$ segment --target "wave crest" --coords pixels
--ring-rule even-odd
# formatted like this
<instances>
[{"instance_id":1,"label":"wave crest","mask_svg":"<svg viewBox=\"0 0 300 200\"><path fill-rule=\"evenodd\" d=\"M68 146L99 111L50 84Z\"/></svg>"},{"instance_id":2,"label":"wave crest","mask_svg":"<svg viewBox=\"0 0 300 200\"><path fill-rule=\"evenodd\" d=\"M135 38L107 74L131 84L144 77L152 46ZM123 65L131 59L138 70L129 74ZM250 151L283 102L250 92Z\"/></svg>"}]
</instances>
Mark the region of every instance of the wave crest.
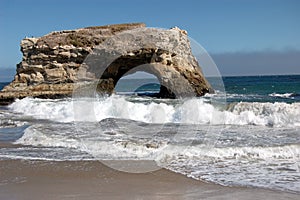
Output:
<instances>
[{"instance_id":1,"label":"wave crest","mask_svg":"<svg viewBox=\"0 0 300 200\"><path fill-rule=\"evenodd\" d=\"M185 100L178 103L170 103L164 100L155 102L136 101L131 101L122 96L115 95L110 97L99 99L86 99L76 100L77 107L81 108L74 115L74 103L71 99L59 100L47 100L27 98L18 100L8 107L13 111L21 113L25 115L40 119L48 119L60 122L85 121L100 121L107 118L121 118L151 123L176 123L199 124L204 124L221 125L225 124L232 125L259 125L266 126L287 127L300 126L300 103L275 103L243 102L231 104L225 110L207 102L203 98ZM87 115L87 106L93 109L92 115Z\"/></svg>"}]
</instances>

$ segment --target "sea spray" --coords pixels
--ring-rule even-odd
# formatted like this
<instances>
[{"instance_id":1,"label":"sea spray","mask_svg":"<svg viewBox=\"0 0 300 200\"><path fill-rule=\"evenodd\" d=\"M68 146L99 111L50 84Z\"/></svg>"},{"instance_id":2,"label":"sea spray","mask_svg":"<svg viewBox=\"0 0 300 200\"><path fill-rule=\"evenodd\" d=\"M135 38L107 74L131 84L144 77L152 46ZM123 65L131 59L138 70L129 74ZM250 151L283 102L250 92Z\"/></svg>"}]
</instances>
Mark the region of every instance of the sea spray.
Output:
<instances>
[{"instance_id":1,"label":"sea spray","mask_svg":"<svg viewBox=\"0 0 300 200\"><path fill-rule=\"evenodd\" d=\"M282 127L296 127L300 126L300 103L296 103L288 104L289 103L245 102L235 103L229 106L227 110L224 110L215 105L208 103L206 99L202 98L197 98L186 100L178 101L174 104L164 100L154 102L138 101L134 98L129 98L124 96L114 95L109 97L97 99L79 99L51 100L27 98L18 100L8 107L13 111L40 119L48 119L60 122L85 121L100 121L107 118L118 118L134 120L149 123L176 123L199 124L207 124L218 125L222 124L229 125L256 125ZM93 104L90 106L92 111L90 118L87 114L86 108L88 104ZM82 109L82 114L78 113L74 116L74 105L76 105L76 109Z\"/></svg>"}]
</instances>

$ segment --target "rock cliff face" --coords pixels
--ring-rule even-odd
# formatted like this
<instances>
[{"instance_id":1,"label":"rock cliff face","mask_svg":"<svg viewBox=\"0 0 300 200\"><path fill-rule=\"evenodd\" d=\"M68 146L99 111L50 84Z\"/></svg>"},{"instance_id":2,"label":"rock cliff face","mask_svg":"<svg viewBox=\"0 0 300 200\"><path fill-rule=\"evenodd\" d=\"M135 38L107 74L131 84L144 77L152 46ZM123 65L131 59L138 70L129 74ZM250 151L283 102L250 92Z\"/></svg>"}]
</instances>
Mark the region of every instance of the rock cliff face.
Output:
<instances>
[{"instance_id":1,"label":"rock cliff face","mask_svg":"<svg viewBox=\"0 0 300 200\"><path fill-rule=\"evenodd\" d=\"M96 87L98 92L112 93L115 85L124 74L133 73L136 71L145 71L153 74L157 77L161 84L160 97L176 97L191 93L200 96L210 91L210 86L203 76L198 64L191 52L190 45L185 31L175 28L168 30L144 28L146 24L138 23L133 24L124 24L93 27L67 31L54 32L39 38L26 38L21 41L21 50L23 54L22 60L17 66L17 72L13 81L0 92L0 100L3 104L11 101L16 98L22 98L28 96L50 98L56 98L62 96L71 96L75 87L75 83L86 81L90 81L96 83Z\"/></svg>"}]
</instances>

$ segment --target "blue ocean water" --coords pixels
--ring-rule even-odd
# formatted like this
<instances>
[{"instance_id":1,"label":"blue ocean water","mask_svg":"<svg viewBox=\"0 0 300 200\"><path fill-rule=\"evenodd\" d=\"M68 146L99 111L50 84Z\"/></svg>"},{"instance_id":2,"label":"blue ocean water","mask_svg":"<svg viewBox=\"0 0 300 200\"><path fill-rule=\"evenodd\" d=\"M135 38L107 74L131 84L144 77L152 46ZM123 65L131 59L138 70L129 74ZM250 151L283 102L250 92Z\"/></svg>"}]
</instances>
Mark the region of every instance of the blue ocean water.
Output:
<instances>
[{"instance_id":1,"label":"blue ocean water","mask_svg":"<svg viewBox=\"0 0 300 200\"><path fill-rule=\"evenodd\" d=\"M208 77L209 82L211 82L215 87L217 91L219 87L224 87L227 94L227 102L238 102L242 101L251 102L286 102L291 103L300 101L300 75L271 75L269 76L239 76L223 77L223 86L214 85L215 79ZM157 79L121 79L116 87L116 91L122 94L137 92L159 92L159 83ZM0 91L5 85L10 84L7 82L0 82Z\"/></svg>"},{"instance_id":2,"label":"blue ocean water","mask_svg":"<svg viewBox=\"0 0 300 200\"><path fill-rule=\"evenodd\" d=\"M0 82L0 90L2 90L4 86L8 85L10 83L6 82Z\"/></svg>"},{"instance_id":3,"label":"blue ocean water","mask_svg":"<svg viewBox=\"0 0 300 200\"><path fill-rule=\"evenodd\" d=\"M241 101L260 102L287 102L291 103L300 101L300 75L278 75L274 76L251 76L229 77L223 77L226 93L228 94L228 100L231 102Z\"/></svg>"},{"instance_id":4,"label":"blue ocean water","mask_svg":"<svg viewBox=\"0 0 300 200\"><path fill-rule=\"evenodd\" d=\"M220 89L222 92L225 90L227 97L227 102L231 103L232 102L284 102L291 103L300 101L300 75L275 75L273 76L239 76L223 77L221 83L219 78L208 77L209 82L213 85L214 89L218 92ZM157 79L121 79L116 87L116 91L122 94L126 93L131 94L135 92L159 92L159 83ZM147 87L141 88L140 87L146 85L144 84L148 84Z\"/></svg>"},{"instance_id":5,"label":"blue ocean water","mask_svg":"<svg viewBox=\"0 0 300 200\"><path fill-rule=\"evenodd\" d=\"M227 186L235 186L256 187L296 193L300 194L300 75L289 75L287 76L273 76L223 77L222 81L218 78L208 78L215 90L215 94L208 94L203 97L186 99L159 99L140 95L158 92L160 85L156 79L121 79L116 88L116 94L108 97L51 99L26 98L19 100L8 106L0 107L0 143L17 144L0 146L0 159L49 160L53 161L72 160L154 160L158 166L187 176L199 180L203 180ZM8 83L0 83L1 88Z\"/></svg>"}]
</instances>

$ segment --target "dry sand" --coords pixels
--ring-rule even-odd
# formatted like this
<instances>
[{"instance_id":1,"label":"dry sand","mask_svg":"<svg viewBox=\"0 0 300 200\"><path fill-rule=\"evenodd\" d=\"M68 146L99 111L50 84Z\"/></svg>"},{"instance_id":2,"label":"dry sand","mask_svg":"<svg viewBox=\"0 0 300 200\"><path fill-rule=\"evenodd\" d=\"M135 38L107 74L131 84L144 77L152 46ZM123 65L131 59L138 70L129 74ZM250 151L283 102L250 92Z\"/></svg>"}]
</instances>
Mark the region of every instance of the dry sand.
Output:
<instances>
[{"instance_id":1,"label":"dry sand","mask_svg":"<svg viewBox=\"0 0 300 200\"><path fill-rule=\"evenodd\" d=\"M188 199L236 199L243 200L264 199L268 200L283 199L300 199L300 195L294 194L260 189L248 188L226 187L194 180L178 174L162 169L154 172L139 174L120 172L107 167L100 162L94 161L72 161L62 162L40 161L5 160L7 161L0 161L0 200L14 200L25 199L36 200L41 199L45 200L52 199L92 199L110 199L138 199L161 199L165 200Z\"/></svg>"}]
</instances>

